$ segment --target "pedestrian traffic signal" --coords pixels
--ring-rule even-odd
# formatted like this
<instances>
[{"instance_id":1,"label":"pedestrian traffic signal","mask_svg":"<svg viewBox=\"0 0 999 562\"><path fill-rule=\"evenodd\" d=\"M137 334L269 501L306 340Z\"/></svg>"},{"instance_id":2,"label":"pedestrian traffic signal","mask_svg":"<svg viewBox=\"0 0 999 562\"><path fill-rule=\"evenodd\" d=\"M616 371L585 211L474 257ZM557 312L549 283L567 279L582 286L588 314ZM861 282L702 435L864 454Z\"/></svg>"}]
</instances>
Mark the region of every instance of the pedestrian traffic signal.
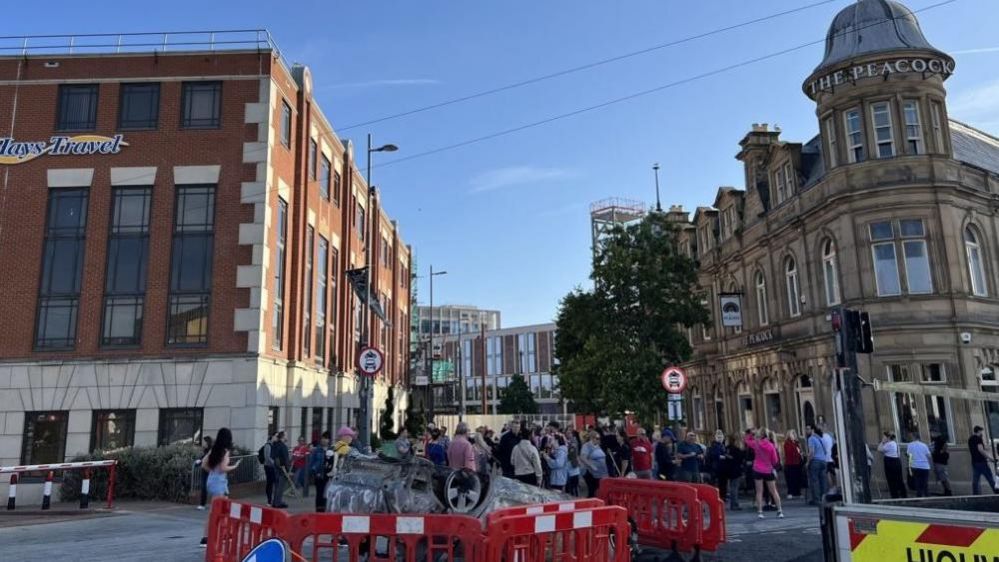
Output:
<instances>
[{"instance_id":1,"label":"pedestrian traffic signal","mask_svg":"<svg viewBox=\"0 0 999 562\"><path fill-rule=\"evenodd\" d=\"M859 331L860 333L859 344L856 349L858 353L862 353L869 354L874 352L874 345L870 317L868 313L861 311L859 314Z\"/></svg>"},{"instance_id":2,"label":"pedestrian traffic signal","mask_svg":"<svg viewBox=\"0 0 999 562\"><path fill-rule=\"evenodd\" d=\"M861 353L868 354L873 353L874 349L873 338L870 317L867 312L845 309L844 314L847 349L856 353Z\"/></svg>"}]
</instances>

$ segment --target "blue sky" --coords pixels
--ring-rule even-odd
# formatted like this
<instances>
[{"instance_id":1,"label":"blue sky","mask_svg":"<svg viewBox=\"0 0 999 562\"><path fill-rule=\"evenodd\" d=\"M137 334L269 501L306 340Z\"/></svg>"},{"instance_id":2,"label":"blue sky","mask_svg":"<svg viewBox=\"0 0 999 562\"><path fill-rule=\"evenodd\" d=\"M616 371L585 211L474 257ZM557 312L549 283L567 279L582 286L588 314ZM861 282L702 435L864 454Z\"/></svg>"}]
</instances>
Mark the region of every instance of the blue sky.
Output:
<instances>
[{"instance_id":1,"label":"blue sky","mask_svg":"<svg viewBox=\"0 0 999 562\"><path fill-rule=\"evenodd\" d=\"M450 273L435 281L435 302L464 303L502 310L504 326L551 321L560 298L576 285L588 285L590 253L589 204L612 195L654 203L652 162L660 162L664 204L679 203L690 209L711 203L719 185L743 186L742 169L733 157L751 122L779 123L785 140L806 141L817 131L813 104L800 92L803 81L823 56L820 44L782 56L602 109L469 146L374 169L374 183L381 187L387 209L398 220L405 239L414 245L422 275L431 264ZM336 128L557 71L813 3L818 0L718 0L695 2L636 0L605 2L576 0L436 1L297 1L287 2L172 0L168 2L101 2L102 10L86 2L18 2L6 7L3 35L214 29L270 28L288 59L311 66L317 97ZM437 110L340 132L360 143L369 130L378 142L399 144L399 153L376 155L381 163L525 124L823 38L833 15L852 0L843 0L586 71ZM989 0L962 0L917 14L930 43L956 56L957 70L948 82L950 115L999 135L999 41L991 24L999 21L999 3ZM940 0L906 0L914 11ZM425 280L419 281L420 301L428 298Z\"/></svg>"}]
</instances>

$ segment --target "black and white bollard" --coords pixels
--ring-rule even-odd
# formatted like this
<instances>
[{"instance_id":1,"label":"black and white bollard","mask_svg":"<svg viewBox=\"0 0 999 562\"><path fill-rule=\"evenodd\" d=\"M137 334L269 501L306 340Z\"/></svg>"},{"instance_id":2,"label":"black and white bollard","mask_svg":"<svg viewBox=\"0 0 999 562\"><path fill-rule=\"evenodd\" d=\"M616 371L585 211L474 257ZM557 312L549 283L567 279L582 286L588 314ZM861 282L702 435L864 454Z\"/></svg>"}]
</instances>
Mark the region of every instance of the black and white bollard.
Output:
<instances>
[{"instance_id":1,"label":"black and white bollard","mask_svg":"<svg viewBox=\"0 0 999 562\"><path fill-rule=\"evenodd\" d=\"M84 471L81 487L80 504L80 509L87 509L89 505L90 482L91 472L89 468Z\"/></svg>"},{"instance_id":2,"label":"black and white bollard","mask_svg":"<svg viewBox=\"0 0 999 562\"><path fill-rule=\"evenodd\" d=\"M14 510L16 501L16 492L18 477L18 473L12 473L10 478L9 485L9 489L7 506L7 510Z\"/></svg>"},{"instance_id":3,"label":"black and white bollard","mask_svg":"<svg viewBox=\"0 0 999 562\"><path fill-rule=\"evenodd\" d=\"M47 474L44 485L43 492L42 510L46 510L50 509L53 475L53 471L49 471Z\"/></svg>"}]
</instances>

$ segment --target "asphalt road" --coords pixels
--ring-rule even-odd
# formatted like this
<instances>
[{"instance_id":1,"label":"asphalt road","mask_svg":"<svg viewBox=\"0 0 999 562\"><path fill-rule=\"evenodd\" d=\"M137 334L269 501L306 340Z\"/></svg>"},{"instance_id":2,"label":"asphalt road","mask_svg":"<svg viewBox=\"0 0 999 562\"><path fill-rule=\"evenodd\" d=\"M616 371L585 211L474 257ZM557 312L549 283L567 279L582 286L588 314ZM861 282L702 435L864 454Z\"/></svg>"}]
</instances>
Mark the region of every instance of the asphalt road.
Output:
<instances>
[{"instance_id":1,"label":"asphalt road","mask_svg":"<svg viewBox=\"0 0 999 562\"><path fill-rule=\"evenodd\" d=\"M197 562L204 560L204 550L198 546L207 513L188 506L162 504L124 505L112 515L91 517L49 515L37 516L0 514L0 559L13 562L90 561ZM786 518L778 521L774 512L766 512L766 518L760 521L752 511L730 512L727 518L728 541L715 553L704 553L702 561L730 561L763 560L770 562L822 562L822 555L817 510L803 505L798 500L785 508ZM667 553L648 551L635 562L654 562L668 559Z\"/></svg>"}]
</instances>

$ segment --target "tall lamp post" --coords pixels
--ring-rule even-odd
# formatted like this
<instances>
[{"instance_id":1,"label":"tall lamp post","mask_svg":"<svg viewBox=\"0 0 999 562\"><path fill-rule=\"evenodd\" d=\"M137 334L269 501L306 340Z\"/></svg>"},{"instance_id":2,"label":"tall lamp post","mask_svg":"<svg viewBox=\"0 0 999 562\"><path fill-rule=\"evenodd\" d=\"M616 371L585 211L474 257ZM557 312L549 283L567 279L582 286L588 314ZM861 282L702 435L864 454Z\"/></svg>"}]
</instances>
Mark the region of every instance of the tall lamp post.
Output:
<instances>
[{"instance_id":1,"label":"tall lamp post","mask_svg":"<svg viewBox=\"0 0 999 562\"><path fill-rule=\"evenodd\" d=\"M372 137L370 132L367 136L366 171L366 180L368 188L366 199L367 224L364 225L365 247L365 305L362 309L362 333L361 338L362 346L371 346L370 321L371 298L372 238L374 221L371 213L373 197L375 193L375 189L371 182L371 155L375 152L393 152L399 150L395 144L386 144L376 148L372 148ZM358 426L361 447L365 449L370 446L371 426L371 404L373 384L373 377L369 377L359 374L360 378L359 398L360 404L360 418Z\"/></svg>"},{"instance_id":2,"label":"tall lamp post","mask_svg":"<svg viewBox=\"0 0 999 562\"><path fill-rule=\"evenodd\" d=\"M656 211L660 213L662 212L662 209L660 201L659 173L660 166L659 163L655 163L652 167L654 171L655 176L656 196Z\"/></svg>"},{"instance_id":3,"label":"tall lamp post","mask_svg":"<svg viewBox=\"0 0 999 562\"><path fill-rule=\"evenodd\" d=\"M430 318L430 331L429 346L426 369L428 377L427 381L429 412L429 419L426 421L433 421L434 415L433 367L434 345L434 327L433 282L435 276L447 275L447 271L441 271L435 272L431 263L429 277L429 296Z\"/></svg>"}]
</instances>

